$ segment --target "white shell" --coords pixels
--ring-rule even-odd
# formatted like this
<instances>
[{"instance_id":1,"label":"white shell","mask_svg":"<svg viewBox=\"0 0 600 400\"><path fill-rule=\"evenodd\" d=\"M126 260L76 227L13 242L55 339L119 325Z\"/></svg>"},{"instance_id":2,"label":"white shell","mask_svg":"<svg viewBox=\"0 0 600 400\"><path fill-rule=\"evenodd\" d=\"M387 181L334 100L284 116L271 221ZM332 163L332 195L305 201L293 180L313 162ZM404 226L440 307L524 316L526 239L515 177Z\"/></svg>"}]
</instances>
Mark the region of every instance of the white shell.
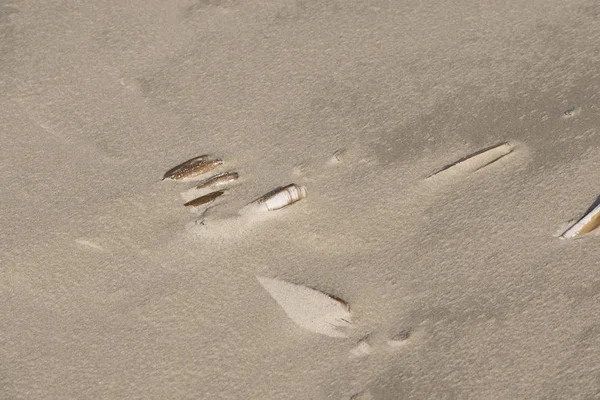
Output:
<instances>
[{"instance_id":1,"label":"white shell","mask_svg":"<svg viewBox=\"0 0 600 400\"><path fill-rule=\"evenodd\" d=\"M474 172L513 152L513 146L508 143L502 143L500 144L486 148L463 158L442 168L428 177L427 179L439 178L450 175L470 173Z\"/></svg>"},{"instance_id":2,"label":"white shell","mask_svg":"<svg viewBox=\"0 0 600 400\"><path fill-rule=\"evenodd\" d=\"M570 238L587 233L595 229L600 223L600 205L597 205L596 207L568 229L560 236L563 238Z\"/></svg>"},{"instance_id":3,"label":"white shell","mask_svg":"<svg viewBox=\"0 0 600 400\"><path fill-rule=\"evenodd\" d=\"M291 184L275 190L260 198L257 202L261 211L271 211L280 209L285 207L305 198L307 195L306 188L295 184Z\"/></svg>"}]
</instances>

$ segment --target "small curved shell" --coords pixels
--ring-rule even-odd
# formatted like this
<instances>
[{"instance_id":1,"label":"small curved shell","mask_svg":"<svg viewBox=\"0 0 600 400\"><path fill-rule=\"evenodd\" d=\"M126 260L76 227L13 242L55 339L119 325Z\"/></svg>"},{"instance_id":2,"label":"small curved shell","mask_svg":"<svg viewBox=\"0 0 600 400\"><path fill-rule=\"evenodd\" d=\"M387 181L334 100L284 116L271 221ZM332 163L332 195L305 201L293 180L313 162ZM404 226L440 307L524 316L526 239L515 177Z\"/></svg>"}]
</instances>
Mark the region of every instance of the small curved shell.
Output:
<instances>
[{"instance_id":1,"label":"small curved shell","mask_svg":"<svg viewBox=\"0 0 600 400\"><path fill-rule=\"evenodd\" d=\"M291 184L284 187L278 188L262 197L257 202L262 211L269 211L278 210L305 198L307 195L306 188L295 184Z\"/></svg>"}]
</instances>

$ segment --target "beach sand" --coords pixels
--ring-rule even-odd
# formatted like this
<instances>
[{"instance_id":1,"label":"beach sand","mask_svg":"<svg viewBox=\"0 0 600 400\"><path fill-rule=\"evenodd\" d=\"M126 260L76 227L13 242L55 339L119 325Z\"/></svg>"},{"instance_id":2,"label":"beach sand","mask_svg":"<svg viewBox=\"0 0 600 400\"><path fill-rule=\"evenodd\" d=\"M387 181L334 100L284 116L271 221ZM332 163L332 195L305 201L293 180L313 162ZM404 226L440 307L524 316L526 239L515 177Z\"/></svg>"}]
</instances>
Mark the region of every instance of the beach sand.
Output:
<instances>
[{"instance_id":1,"label":"beach sand","mask_svg":"<svg viewBox=\"0 0 600 400\"><path fill-rule=\"evenodd\" d=\"M600 396L600 319L599 234L594 231L572 241L557 237L600 196L598 158L600 119L600 4L595 0L534 1L330 1L143 0L90 2L3 0L0 9L0 399L352 399L588 399ZM345 301L353 318L341 337L324 336L296 323L262 285L258 278L304 286ZM160 180L169 168L202 153L223 159L223 171L238 171L240 178L207 208L182 207L194 183ZM306 187L307 198L278 211L240 213L252 201L275 188L293 183ZM506 141L513 151L484 167L427 177L469 154Z\"/></svg>"}]
</instances>

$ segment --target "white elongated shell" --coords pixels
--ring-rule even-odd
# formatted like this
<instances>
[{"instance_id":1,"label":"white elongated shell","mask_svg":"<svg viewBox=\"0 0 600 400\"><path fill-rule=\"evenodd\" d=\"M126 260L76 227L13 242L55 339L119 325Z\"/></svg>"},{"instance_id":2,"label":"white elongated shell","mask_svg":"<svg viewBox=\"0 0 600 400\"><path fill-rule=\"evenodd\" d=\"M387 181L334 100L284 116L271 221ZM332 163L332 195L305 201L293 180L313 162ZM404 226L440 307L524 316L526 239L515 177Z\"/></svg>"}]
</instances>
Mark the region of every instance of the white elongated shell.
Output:
<instances>
[{"instance_id":1,"label":"white elongated shell","mask_svg":"<svg viewBox=\"0 0 600 400\"><path fill-rule=\"evenodd\" d=\"M511 153L513 150L513 146L509 143L502 143L497 145L489 147L460 159L442 168L428 177L427 179L438 179L446 176L460 174L471 173L476 171Z\"/></svg>"},{"instance_id":2,"label":"white elongated shell","mask_svg":"<svg viewBox=\"0 0 600 400\"><path fill-rule=\"evenodd\" d=\"M597 205L596 207L563 233L560 237L569 239L584 234L588 233L600 226L600 205Z\"/></svg>"},{"instance_id":3,"label":"white elongated shell","mask_svg":"<svg viewBox=\"0 0 600 400\"><path fill-rule=\"evenodd\" d=\"M306 188L295 184L290 184L267 194L257 201L262 211L271 211L280 209L285 207L305 198L307 195Z\"/></svg>"}]
</instances>

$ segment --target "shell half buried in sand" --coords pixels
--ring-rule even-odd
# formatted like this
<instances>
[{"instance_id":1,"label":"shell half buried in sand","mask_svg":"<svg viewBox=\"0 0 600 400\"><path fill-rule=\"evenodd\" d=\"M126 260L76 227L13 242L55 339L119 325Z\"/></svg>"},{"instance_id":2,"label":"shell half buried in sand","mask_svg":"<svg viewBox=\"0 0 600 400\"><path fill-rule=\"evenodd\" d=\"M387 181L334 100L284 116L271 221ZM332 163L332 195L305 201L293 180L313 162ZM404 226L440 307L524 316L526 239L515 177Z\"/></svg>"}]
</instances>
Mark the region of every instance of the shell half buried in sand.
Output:
<instances>
[{"instance_id":1,"label":"shell half buried in sand","mask_svg":"<svg viewBox=\"0 0 600 400\"><path fill-rule=\"evenodd\" d=\"M226 172L211 177L199 183L196 187L196 189L202 189L208 187L217 187L225 185L231 183L239 178L239 174L236 172Z\"/></svg>"},{"instance_id":2,"label":"shell half buried in sand","mask_svg":"<svg viewBox=\"0 0 600 400\"><path fill-rule=\"evenodd\" d=\"M598 204L582 218L563 233L560 237L569 239L578 236L588 233L594 230L600 226L600 204Z\"/></svg>"},{"instance_id":3,"label":"shell half buried in sand","mask_svg":"<svg viewBox=\"0 0 600 400\"><path fill-rule=\"evenodd\" d=\"M199 197L184 204L184 206L189 207L197 207L213 201L217 198L224 194L224 191L215 191L203 196Z\"/></svg>"},{"instance_id":4,"label":"shell half buried in sand","mask_svg":"<svg viewBox=\"0 0 600 400\"><path fill-rule=\"evenodd\" d=\"M440 178L446 176L457 174L471 173L489 165L503 157L509 154L513 151L513 146L509 143L502 143L480 150L443 167L426 178L429 179Z\"/></svg>"},{"instance_id":5,"label":"shell half buried in sand","mask_svg":"<svg viewBox=\"0 0 600 400\"><path fill-rule=\"evenodd\" d=\"M163 180L172 178L174 175L186 168L190 168L192 166L208 159L208 155L201 155L188 160L172 168L166 172L163 176Z\"/></svg>"},{"instance_id":6,"label":"shell half buried in sand","mask_svg":"<svg viewBox=\"0 0 600 400\"><path fill-rule=\"evenodd\" d=\"M284 187L278 188L268 193L256 201L256 203L261 211L272 211L281 209L303 199L307 196L306 188L295 184L291 184Z\"/></svg>"},{"instance_id":7,"label":"shell half buried in sand","mask_svg":"<svg viewBox=\"0 0 600 400\"><path fill-rule=\"evenodd\" d=\"M207 173L215 169L223 164L222 159L208 159L208 156L205 155L193 158L171 169L164 174L163 179L181 180L192 179Z\"/></svg>"}]
</instances>

